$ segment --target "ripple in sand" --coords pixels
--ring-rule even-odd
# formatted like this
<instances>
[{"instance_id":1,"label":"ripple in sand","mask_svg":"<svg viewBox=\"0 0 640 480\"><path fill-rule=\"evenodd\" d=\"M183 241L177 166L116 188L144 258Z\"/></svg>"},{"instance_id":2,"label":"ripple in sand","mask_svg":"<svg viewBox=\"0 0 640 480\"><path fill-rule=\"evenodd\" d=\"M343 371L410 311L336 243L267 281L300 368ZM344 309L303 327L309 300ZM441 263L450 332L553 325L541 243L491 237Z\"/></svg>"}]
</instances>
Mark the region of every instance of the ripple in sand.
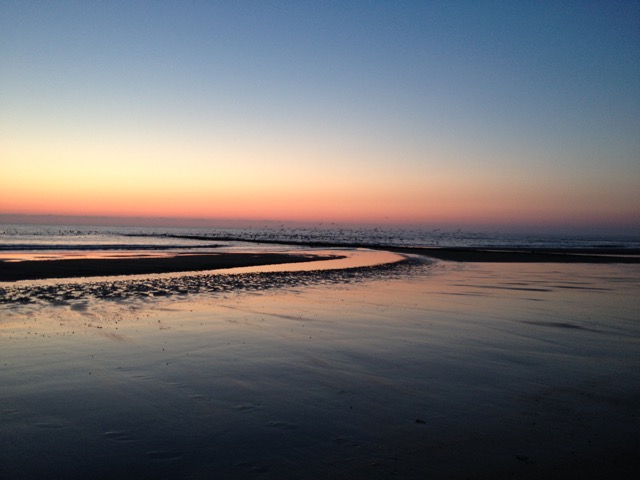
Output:
<instances>
[{"instance_id":1,"label":"ripple in sand","mask_svg":"<svg viewBox=\"0 0 640 480\"><path fill-rule=\"evenodd\" d=\"M104 437L108 438L112 440L124 443L134 442L135 441L127 432L121 431L108 431L103 433Z\"/></svg>"},{"instance_id":2,"label":"ripple in sand","mask_svg":"<svg viewBox=\"0 0 640 480\"><path fill-rule=\"evenodd\" d=\"M247 412L252 412L262 408L262 404L243 403L235 406L234 409L238 411Z\"/></svg>"},{"instance_id":3,"label":"ripple in sand","mask_svg":"<svg viewBox=\"0 0 640 480\"><path fill-rule=\"evenodd\" d=\"M53 422L41 422L33 424L36 428L45 429L59 429L64 428L64 425L59 423Z\"/></svg>"},{"instance_id":4,"label":"ripple in sand","mask_svg":"<svg viewBox=\"0 0 640 480\"><path fill-rule=\"evenodd\" d=\"M162 461L174 461L183 459L184 455L182 452L171 451L159 450L155 450L153 451L149 451L145 452L145 456L153 460Z\"/></svg>"},{"instance_id":5,"label":"ripple in sand","mask_svg":"<svg viewBox=\"0 0 640 480\"><path fill-rule=\"evenodd\" d=\"M594 331L598 331L593 329L592 329L578 325L573 323L563 322L539 321L522 321L521 323L532 325L548 327L566 329L585 330Z\"/></svg>"},{"instance_id":6,"label":"ripple in sand","mask_svg":"<svg viewBox=\"0 0 640 480\"><path fill-rule=\"evenodd\" d=\"M269 426L284 430L294 430L299 428L298 425L291 423L283 421L269 421L268 424Z\"/></svg>"},{"instance_id":7,"label":"ripple in sand","mask_svg":"<svg viewBox=\"0 0 640 480\"><path fill-rule=\"evenodd\" d=\"M62 283L54 285L33 285L0 287L0 304L16 304L43 303L52 305L69 306L72 310L80 312L86 310L86 300L93 299L120 301L138 298L196 294L222 294L234 292L256 292L269 289L292 288L321 284L335 284L357 282L370 279L407 275L414 272L416 268L427 267L431 264L423 259L411 258L400 262L380 265L334 270L300 271L292 272L269 272L215 275L206 274L139 280L124 280L87 283Z\"/></svg>"}]
</instances>

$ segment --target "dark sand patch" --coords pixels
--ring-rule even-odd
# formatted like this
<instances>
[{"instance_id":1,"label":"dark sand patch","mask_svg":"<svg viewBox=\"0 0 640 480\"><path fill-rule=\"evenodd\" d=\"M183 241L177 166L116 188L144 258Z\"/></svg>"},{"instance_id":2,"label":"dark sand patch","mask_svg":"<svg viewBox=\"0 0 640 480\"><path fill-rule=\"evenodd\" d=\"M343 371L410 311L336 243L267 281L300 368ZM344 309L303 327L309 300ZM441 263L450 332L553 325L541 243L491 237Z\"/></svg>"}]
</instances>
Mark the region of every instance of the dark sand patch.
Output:
<instances>
[{"instance_id":1,"label":"dark sand patch","mask_svg":"<svg viewBox=\"0 0 640 480\"><path fill-rule=\"evenodd\" d=\"M8 282L24 280L32 280L54 278L64 278L150 274L213 270L242 267L305 262L340 258L336 256L304 255L275 253L226 253L222 254L179 254L169 257L109 258L87 258L41 261L30 260L19 262L8 262L0 261L0 281Z\"/></svg>"},{"instance_id":2,"label":"dark sand patch","mask_svg":"<svg viewBox=\"0 0 640 480\"><path fill-rule=\"evenodd\" d=\"M437 259L458 262L516 263L591 263L595 264L624 263L635 264L640 263L640 251L636 250L614 249L557 249L549 248L527 249L523 248L499 249L461 248L415 247L394 247L389 250L400 253L410 253L423 255Z\"/></svg>"},{"instance_id":3,"label":"dark sand patch","mask_svg":"<svg viewBox=\"0 0 640 480\"><path fill-rule=\"evenodd\" d=\"M36 302L43 302L55 305L71 305L74 311L83 311L86 299L112 300L117 301L134 298L143 298L166 297L178 295L244 292L253 292L281 288L291 288L319 284L349 283L379 277L392 278L417 268L429 268L430 263L422 259L406 259L400 262L334 270L265 272L226 274L222 275L206 273L163 278L140 278L125 279L116 277L112 280L89 282L76 281L42 285L19 284L0 286L0 304L24 305ZM324 256L316 259L336 258Z\"/></svg>"}]
</instances>

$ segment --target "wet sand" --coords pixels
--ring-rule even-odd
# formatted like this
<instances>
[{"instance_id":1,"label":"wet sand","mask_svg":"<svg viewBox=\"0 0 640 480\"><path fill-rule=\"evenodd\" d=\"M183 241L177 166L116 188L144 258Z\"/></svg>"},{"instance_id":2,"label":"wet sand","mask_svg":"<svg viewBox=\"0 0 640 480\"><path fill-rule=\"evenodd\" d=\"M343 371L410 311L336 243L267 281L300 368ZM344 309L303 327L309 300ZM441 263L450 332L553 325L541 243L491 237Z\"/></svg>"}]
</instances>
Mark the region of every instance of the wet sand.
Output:
<instances>
[{"instance_id":1,"label":"wet sand","mask_svg":"<svg viewBox=\"0 0 640 480\"><path fill-rule=\"evenodd\" d=\"M338 254L330 255L282 253L236 253L222 252L201 254L184 253L156 255L142 254L92 258L87 254L73 258L58 258L42 260L30 259L19 261L12 261L0 258L0 282L7 282L53 278L63 278L132 275L200 271L278 264L322 261L332 258L344 258ZM376 250L386 250L402 254L423 256L434 259L458 262L507 263L640 263L640 252L634 250L610 249L512 249L505 250L466 248L409 247L382 247L372 246Z\"/></svg>"},{"instance_id":2,"label":"wet sand","mask_svg":"<svg viewBox=\"0 0 640 480\"><path fill-rule=\"evenodd\" d=\"M401 247L395 247L390 250L395 252L411 254L418 254L442 260L461 262L504 263L578 263L596 264L611 263L636 264L640 262L640 251L633 249L594 248L572 249L552 248L509 248L501 249L475 248Z\"/></svg>"},{"instance_id":3,"label":"wet sand","mask_svg":"<svg viewBox=\"0 0 640 480\"><path fill-rule=\"evenodd\" d=\"M269 288L270 275L263 275L260 288L110 301L91 296L57 305L49 303L0 305L0 415L0 478L300 478L635 478L640 471L640 323L640 271L637 265L604 264L421 262L396 274L332 278L317 276L306 282Z\"/></svg>"},{"instance_id":4,"label":"wet sand","mask_svg":"<svg viewBox=\"0 0 640 480\"><path fill-rule=\"evenodd\" d=\"M336 257L331 257L315 255L302 255L278 253L231 253L187 254L182 253L173 255L155 256L143 256L116 258L90 258L84 257L68 259L12 261L0 261L0 282L6 282L52 278L63 278L131 275L213 270L253 266L316 261Z\"/></svg>"}]
</instances>

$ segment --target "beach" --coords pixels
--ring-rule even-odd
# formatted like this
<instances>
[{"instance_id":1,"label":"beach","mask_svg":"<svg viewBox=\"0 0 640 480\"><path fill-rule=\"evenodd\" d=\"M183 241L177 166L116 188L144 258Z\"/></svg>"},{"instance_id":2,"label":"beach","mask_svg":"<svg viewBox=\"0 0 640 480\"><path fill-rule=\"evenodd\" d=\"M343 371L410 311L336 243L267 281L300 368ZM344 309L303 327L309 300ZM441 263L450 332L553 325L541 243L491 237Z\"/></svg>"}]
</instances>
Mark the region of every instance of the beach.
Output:
<instances>
[{"instance_id":1,"label":"beach","mask_svg":"<svg viewBox=\"0 0 640 480\"><path fill-rule=\"evenodd\" d=\"M334 270L302 272L298 282L295 272L232 274L208 277L232 286L156 296L134 295L101 299L99 292L67 298L3 303L0 328L1 424L0 478L141 478L471 478L635 478L640 469L637 453L640 449L640 327L638 323L640 275L639 265L620 263L517 262L440 260L408 253L407 261L387 267L360 267L337 274ZM181 286L178 275L162 281Z\"/></svg>"},{"instance_id":2,"label":"beach","mask_svg":"<svg viewBox=\"0 0 640 480\"><path fill-rule=\"evenodd\" d=\"M0 23L0 480L473 480L640 480L640 2L323 1L273 2L221 1L177 2L1 2Z\"/></svg>"}]
</instances>

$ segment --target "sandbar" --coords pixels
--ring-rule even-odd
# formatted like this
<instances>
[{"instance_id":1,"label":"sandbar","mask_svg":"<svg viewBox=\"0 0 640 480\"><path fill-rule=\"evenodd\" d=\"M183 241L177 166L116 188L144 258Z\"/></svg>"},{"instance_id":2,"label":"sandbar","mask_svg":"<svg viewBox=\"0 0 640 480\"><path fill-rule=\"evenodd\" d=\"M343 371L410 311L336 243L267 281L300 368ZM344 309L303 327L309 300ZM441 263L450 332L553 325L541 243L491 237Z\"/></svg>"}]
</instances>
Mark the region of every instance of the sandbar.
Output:
<instances>
[{"instance_id":1,"label":"sandbar","mask_svg":"<svg viewBox=\"0 0 640 480\"><path fill-rule=\"evenodd\" d=\"M418 254L441 260L460 262L515 263L594 263L601 264L622 263L635 264L640 263L640 250L634 249L592 248L508 248L504 249L463 247L456 248L436 247L393 247L389 250L400 253Z\"/></svg>"},{"instance_id":2,"label":"sandbar","mask_svg":"<svg viewBox=\"0 0 640 480\"><path fill-rule=\"evenodd\" d=\"M81 277L113 276L206 271L246 267L300 263L345 258L340 255L249 252L238 253L221 252L217 253L185 253L94 258L87 255L70 258L55 258L51 260L38 260L8 261L0 259L0 282L10 282L26 280L57 279ZM506 249L486 248L411 247L366 245L365 247L374 250L382 250L407 255L417 255L433 259L454 262L485 263L541 263L640 264L640 249L592 248L574 249L550 248L510 248ZM346 247L338 244L316 244L311 241L310 247ZM363 247L361 244L347 247ZM298 245L292 241L289 245Z\"/></svg>"},{"instance_id":3,"label":"sandbar","mask_svg":"<svg viewBox=\"0 0 640 480\"><path fill-rule=\"evenodd\" d=\"M36 280L40 279L132 275L216 270L242 267L307 262L340 258L336 256L301 254L277 253L211 253L209 254L178 254L171 256L107 258L82 258L47 260L43 261L29 260L17 262L0 261L0 281L9 282L24 280Z\"/></svg>"}]
</instances>

